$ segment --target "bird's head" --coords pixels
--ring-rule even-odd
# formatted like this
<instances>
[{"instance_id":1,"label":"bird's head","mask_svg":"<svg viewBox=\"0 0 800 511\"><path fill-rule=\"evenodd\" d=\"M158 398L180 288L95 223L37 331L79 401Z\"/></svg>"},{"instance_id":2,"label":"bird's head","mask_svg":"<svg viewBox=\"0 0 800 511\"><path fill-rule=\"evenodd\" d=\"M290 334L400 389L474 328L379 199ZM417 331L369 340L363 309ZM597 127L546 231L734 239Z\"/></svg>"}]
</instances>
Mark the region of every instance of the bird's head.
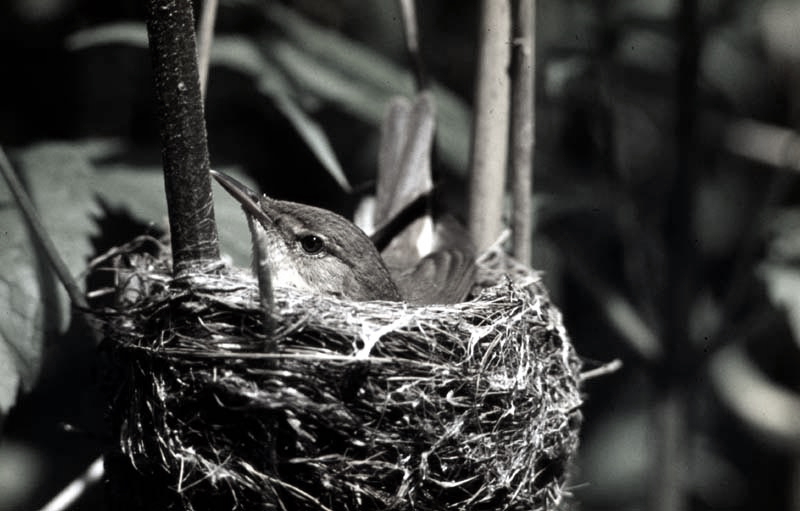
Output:
<instances>
[{"instance_id":1,"label":"bird's head","mask_svg":"<svg viewBox=\"0 0 800 511\"><path fill-rule=\"evenodd\" d=\"M339 215L327 210L303 204L273 199L256 193L230 176L212 170L212 175L243 207L248 221L253 245L258 244L260 253L265 255L274 287L292 287L353 300L400 300L401 296L382 259L367 235L351 222Z\"/></svg>"}]
</instances>

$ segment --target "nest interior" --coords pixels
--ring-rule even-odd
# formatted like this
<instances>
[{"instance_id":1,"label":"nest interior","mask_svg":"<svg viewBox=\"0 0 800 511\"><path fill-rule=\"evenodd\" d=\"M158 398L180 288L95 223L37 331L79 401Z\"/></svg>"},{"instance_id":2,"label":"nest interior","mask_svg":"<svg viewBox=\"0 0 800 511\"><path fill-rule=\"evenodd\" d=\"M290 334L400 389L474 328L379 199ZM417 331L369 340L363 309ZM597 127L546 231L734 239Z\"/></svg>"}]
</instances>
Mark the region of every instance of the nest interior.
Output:
<instances>
[{"instance_id":1,"label":"nest interior","mask_svg":"<svg viewBox=\"0 0 800 511\"><path fill-rule=\"evenodd\" d=\"M570 459L578 446L580 362L537 274L495 251L479 260L479 281L471 301L447 306L417 306L394 302L351 302L289 290L276 290L274 311L270 319L259 306L257 285L251 275L226 268L173 279L164 257L126 254L116 257L117 303L96 312L103 325L113 439L107 457L107 471L122 508L328 510L554 509L562 503Z\"/></svg>"}]
</instances>

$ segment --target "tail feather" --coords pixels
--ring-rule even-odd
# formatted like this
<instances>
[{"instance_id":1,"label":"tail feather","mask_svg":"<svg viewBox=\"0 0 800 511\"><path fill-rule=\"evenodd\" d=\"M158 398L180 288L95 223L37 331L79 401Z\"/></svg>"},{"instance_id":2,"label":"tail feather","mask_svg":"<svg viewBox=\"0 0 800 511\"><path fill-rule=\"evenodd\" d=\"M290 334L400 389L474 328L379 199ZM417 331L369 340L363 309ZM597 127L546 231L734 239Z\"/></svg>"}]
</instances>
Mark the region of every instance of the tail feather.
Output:
<instances>
[{"instance_id":1,"label":"tail feather","mask_svg":"<svg viewBox=\"0 0 800 511\"><path fill-rule=\"evenodd\" d=\"M419 304L452 303L463 301L471 290L475 277L475 250L465 229L450 217L437 218L435 226L429 200L432 189L431 155L433 147L436 110L433 95L426 91L417 95L412 101L399 97L392 100L382 127L379 155L374 224L381 227L375 232L381 233L402 219L408 224L400 224L380 252L388 267L395 269L393 276L402 294L408 301ZM421 211L413 205L418 203L425 208ZM407 219L410 214L416 215Z\"/></svg>"}]
</instances>

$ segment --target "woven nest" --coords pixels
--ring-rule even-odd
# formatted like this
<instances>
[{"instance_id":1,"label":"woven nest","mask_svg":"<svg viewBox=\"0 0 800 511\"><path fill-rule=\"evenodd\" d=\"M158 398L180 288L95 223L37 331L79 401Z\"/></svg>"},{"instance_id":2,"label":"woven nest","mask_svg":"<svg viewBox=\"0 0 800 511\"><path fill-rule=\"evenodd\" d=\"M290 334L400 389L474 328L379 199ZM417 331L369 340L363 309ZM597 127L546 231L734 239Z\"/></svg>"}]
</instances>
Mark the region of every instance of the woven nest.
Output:
<instances>
[{"instance_id":1,"label":"woven nest","mask_svg":"<svg viewBox=\"0 0 800 511\"><path fill-rule=\"evenodd\" d=\"M105 345L111 360L111 417L115 438L106 469L114 479L114 452L129 468L122 485L140 477L139 489L127 492L145 508L155 508L143 494L158 486L163 498L159 508L188 509L344 510L553 509L562 503L569 460L577 447L580 418L579 372L581 365L563 327L559 311L550 303L537 275L494 250L480 259L479 282L471 301L449 306L415 306L403 303L345 301L277 289L274 336L265 335L264 314L258 305L258 288L252 276L220 266L212 272L173 279L164 258L129 254L116 258L117 306L97 312L105 327Z\"/></svg>"}]
</instances>

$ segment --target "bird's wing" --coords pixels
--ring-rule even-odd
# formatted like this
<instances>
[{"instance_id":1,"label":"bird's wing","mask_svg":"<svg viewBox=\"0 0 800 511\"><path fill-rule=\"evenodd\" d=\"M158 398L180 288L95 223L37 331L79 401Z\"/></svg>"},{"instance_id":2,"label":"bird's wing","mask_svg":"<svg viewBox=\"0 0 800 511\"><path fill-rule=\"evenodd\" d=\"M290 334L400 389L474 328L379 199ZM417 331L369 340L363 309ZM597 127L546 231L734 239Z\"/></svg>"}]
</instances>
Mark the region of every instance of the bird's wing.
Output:
<instances>
[{"instance_id":1,"label":"bird's wing","mask_svg":"<svg viewBox=\"0 0 800 511\"><path fill-rule=\"evenodd\" d=\"M462 302L467 297L475 281L476 268L473 255L457 249L436 251L423 258L416 266L395 276L398 287L407 301L417 304L446 304Z\"/></svg>"}]
</instances>

